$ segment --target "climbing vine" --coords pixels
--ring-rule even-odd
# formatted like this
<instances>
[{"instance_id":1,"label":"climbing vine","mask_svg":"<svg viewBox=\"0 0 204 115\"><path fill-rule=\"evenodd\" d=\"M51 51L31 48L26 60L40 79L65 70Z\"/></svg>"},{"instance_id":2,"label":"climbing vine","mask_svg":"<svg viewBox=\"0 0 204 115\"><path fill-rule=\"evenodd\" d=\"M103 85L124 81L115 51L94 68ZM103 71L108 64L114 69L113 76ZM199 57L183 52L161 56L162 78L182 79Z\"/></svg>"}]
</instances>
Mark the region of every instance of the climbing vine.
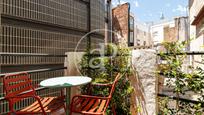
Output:
<instances>
[{"instance_id":1,"label":"climbing vine","mask_svg":"<svg viewBox=\"0 0 204 115\"><path fill-rule=\"evenodd\" d=\"M189 115L193 114L200 115L204 114L203 101L204 103L204 96L203 92L204 86L204 71L202 67L198 67L198 66L194 68L190 66L187 69L189 70L184 70L184 61L187 57L184 51L187 42L180 42L182 43L177 42L173 42L169 43L163 43L164 49L166 50L164 54L164 52L160 52L159 57L160 55L161 60L163 60L164 64L160 64L158 71L162 76L166 77L166 84L169 89L173 89L172 93L176 98L174 102L171 98L166 97L164 98L160 98L159 107L160 105L160 111L159 109L160 114L166 114L164 115L175 114L185 114ZM190 92L194 94L198 97L197 99L197 103L190 102L186 102L179 99L182 97L186 98L185 97L187 92Z\"/></svg>"}]
</instances>

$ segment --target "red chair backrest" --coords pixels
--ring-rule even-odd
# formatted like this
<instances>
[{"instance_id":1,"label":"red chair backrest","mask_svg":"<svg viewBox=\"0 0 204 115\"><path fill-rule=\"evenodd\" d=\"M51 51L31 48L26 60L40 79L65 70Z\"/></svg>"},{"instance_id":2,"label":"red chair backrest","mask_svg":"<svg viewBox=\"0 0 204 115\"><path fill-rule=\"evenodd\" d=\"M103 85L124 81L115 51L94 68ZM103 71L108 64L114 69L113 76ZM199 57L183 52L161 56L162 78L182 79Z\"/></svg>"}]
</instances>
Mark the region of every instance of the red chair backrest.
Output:
<instances>
[{"instance_id":1,"label":"red chair backrest","mask_svg":"<svg viewBox=\"0 0 204 115\"><path fill-rule=\"evenodd\" d=\"M36 95L36 93L33 86L32 87L32 82L30 78L29 77L28 73L19 73L17 74L9 74L7 75L3 78L4 90L6 94L6 96L4 97L8 98L8 101L14 103L15 103L21 100L22 99L17 98L9 99L9 97L18 96L27 96L27 95L31 96Z\"/></svg>"},{"instance_id":2,"label":"red chair backrest","mask_svg":"<svg viewBox=\"0 0 204 115\"><path fill-rule=\"evenodd\" d=\"M116 85L121 77L121 74L119 73L118 72L117 76L116 76L111 88L110 92L109 97L112 97L113 94L115 89Z\"/></svg>"}]
</instances>

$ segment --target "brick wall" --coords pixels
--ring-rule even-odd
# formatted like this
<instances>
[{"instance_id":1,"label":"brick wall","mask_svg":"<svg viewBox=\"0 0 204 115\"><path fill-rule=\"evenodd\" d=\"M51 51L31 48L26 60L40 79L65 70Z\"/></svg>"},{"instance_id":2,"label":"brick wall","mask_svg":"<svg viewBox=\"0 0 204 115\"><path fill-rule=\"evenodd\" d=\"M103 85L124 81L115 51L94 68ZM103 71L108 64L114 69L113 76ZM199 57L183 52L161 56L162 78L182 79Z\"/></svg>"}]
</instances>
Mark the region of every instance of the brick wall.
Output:
<instances>
[{"instance_id":1,"label":"brick wall","mask_svg":"<svg viewBox=\"0 0 204 115\"><path fill-rule=\"evenodd\" d=\"M126 4L123 4L119 6L118 6L112 10L113 22L113 31L117 33L119 35L115 35L114 33L113 37L113 41L122 45L128 46L127 45L128 41L128 37L129 29L128 31L129 26L128 22L129 18L128 19L129 15L129 10L128 12L129 7L128 3L124 3Z\"/></svg>"},{"instance_id":2,"label":"brick wall","mask_svg":"<svg viewBox=\"0 0 204 115\"><path fill-rule=\"evenodd\" d=\"M176 33L175 35L176 29L175 31L176 28L175 27L171 27L167 26L168 27L164 27L164 41L168 42L172 42L177 40L176 37Z\"/></svg>"}]
</instances>

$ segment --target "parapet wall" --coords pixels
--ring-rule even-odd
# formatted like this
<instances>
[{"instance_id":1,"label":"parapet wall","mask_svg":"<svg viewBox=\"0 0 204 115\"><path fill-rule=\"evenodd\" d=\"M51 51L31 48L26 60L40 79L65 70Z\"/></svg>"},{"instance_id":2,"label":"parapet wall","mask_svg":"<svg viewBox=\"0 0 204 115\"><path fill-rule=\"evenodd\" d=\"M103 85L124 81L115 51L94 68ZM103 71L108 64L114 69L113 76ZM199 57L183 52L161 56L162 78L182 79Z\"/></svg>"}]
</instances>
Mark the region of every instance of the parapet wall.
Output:
<instances>
[{"instance_id":1,"label":"parapet wall","mask_svg":"<svg viewBox=\"0 0 204 115\"><path fill-rule=\"evenodd\" d=\"M133 86L134 88L134 92L131 99L133 101L131 102L136 102L138 113L139 113L143 115L156 115L156 93L157 95L156 88L156 74L155 74L157 66L156 63L156 52L155 50L145 49L143 50L133 50L132 53L132 65L134 69L134 74L132 77L134 78L130 78ZM133 97L134 95L134 99Z\"/></svg>"}]
</instances>

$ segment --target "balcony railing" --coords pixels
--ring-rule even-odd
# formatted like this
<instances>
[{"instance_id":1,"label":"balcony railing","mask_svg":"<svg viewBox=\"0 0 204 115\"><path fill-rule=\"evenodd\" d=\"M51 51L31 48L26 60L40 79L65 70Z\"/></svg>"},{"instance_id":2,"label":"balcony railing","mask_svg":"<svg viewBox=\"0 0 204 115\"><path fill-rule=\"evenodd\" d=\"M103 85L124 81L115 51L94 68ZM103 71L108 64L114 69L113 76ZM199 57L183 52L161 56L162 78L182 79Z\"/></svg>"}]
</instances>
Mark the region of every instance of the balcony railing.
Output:
<instances>
[{"instance_id":1,"label":"balcony railing","mask_svg":"<svg viewBox=\"0 0 204 115\"><path fill-rule=\"evenodd\" d=\"M161 81L158 81L157 85L158 89L159 87L162 88L157 90L159 91L157 95L157 96L162 98L167 97L173 102L174 101L179 100L179 101L184 103L196 105L202 103L201 101L196 98L192 98L192 97L197 95L197 94L190 90L183 90L185 91L184 93L186 94L180 94L179 96L174 92L172 91L174 90L166 86L163 85L165 84L158 83ZM190 66L194 68L199 67L204 67L204 63L201 62L202 58L201 56L204 55L204 52L202 51L185 51L187 52L177 53L175 54L178 55L185 55L186 57L186 58L183 63L185 63L181 66L183 66L185 73L193 72L192 71L192 70L187 68L191 67ZM160 74L160 78L158 79L174 79L169 77L164 75L163 73L158 73ZM165 53L161 55L165 55L170 56L172 55L176 55L174 54L169 53ZM176 108L175 104L176 103L172 104L170 108ZM160 54L157 55L160 57ZM160 58L159 60L156 62L159 62ZM175 83L174 81L173 83Z\"/></svg>"}]
</instances>

